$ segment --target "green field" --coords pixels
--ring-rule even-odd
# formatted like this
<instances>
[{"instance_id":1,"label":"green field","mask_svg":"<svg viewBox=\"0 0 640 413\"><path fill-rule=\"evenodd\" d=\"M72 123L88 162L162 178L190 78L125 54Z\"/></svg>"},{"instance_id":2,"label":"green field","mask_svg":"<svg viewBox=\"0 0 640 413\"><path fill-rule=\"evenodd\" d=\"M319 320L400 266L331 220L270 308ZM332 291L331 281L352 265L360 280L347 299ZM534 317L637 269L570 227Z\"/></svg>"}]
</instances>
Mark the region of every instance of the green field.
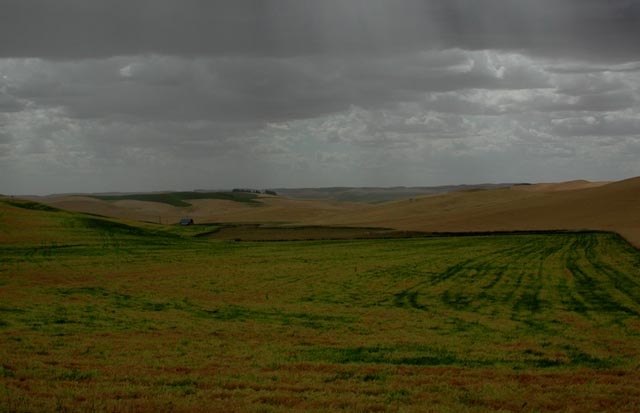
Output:
<instances>
[{"instance_id":1,"label":"green field","mask_svg":"<svg viewBox=\"0 0 640 413\"><path fill-rule=\"evenodd\" d=\"M215 229L208 231L199 231L198 237L210 239L245 241L288 241L321 240L355 239L370 238L404 238L426 234L395 231L383 228L334 227L324 226L288 226L273 224L218 224Z\"/></svg>"},{"instance_id":2,"label":"green field","mask_svg":"<svg viewBox=\"0 0 640 413\"><path fill-rule=\"evenodd\" d=\"M195 229L144 224L131 226L121 222L14 202L0 202L0 412L52 411L71 412L193 411L258 412L303 411L475 412L486 411L640 411L640 254L616 235L609 232L284 242L233 242L193 236L216 227Z\"/></svg>"}]
</instances>

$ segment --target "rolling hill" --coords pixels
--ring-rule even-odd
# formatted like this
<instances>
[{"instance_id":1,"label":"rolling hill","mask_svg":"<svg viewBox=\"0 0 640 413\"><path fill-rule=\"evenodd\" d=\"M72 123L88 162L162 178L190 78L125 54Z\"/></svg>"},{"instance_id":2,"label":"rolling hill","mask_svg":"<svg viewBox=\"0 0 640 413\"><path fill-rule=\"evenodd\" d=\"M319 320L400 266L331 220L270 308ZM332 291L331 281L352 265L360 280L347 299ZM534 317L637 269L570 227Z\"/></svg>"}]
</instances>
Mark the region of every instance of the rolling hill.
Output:
<instances>
[{"instance_id":1,"label":"rolling hill","mask_svg":"<svg viewBox=\"0 0 640 413\"><path fill-rule=\"evenodd\" d=\"M103 200L80 196L44 197L37 200L53 207L141 221L175 223L183 216L193 217L197 223L232 222L263 222L302 225L334 225L365 227L382 227L408 231L453 232L578 229L592 229L618 232L635 245L640 247L640 176L617 182L600 182L576 181L480 189L476 188L377 204L316 200L291 199L279 196L260 196L257 203L244 203L218 199L202 199L188 200L189 206L179 207L163 203L138 200Z\"/></svg>"},{"instance_id":2,"label":"rolling hill","mask_svg":"<svg viewBox=\"0 0 640 413\"><path fill-rule=\"evenodd\" d=\"M640 246L640 177L597 186L588 185L583 189L551 190L523 190L518 187L485 191L461 192L379 205L362 214L347 214L333 218L332 224L372 226L386 226L394 229L444 232L491 231L578 229L594 229L618 232L636 246Z\"/></svg>"}]
</instances>

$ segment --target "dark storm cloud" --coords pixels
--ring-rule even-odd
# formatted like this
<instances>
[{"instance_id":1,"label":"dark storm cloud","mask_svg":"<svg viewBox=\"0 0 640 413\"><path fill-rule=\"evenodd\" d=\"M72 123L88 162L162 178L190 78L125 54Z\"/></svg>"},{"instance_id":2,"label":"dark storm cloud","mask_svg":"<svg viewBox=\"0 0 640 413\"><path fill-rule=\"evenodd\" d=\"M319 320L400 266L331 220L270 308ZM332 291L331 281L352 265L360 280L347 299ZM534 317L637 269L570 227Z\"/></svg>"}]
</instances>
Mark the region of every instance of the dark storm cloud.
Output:
<instances>
[{"instance_id":1,"label":"dark storm cloud","mask_svg":"<svg viewBox=\"0 0 640 413\"><path fill-rule=\"evenodd\" d=\"M613 92L597 94L589 94L581 96L577 100L575 106L577 110L593 111L597 111L601 112L625 110L633 106L637 103L633 94L628 91L616 91L618 92Z\"/></svg>"},{"instance_id":2,"label":"dark storm cloud","mask_svg":"<svg viewBox=\"0 0 640 413\"><path fill-rule=\"evenodd\" d=\"M323 59L315 57L281 58L209 58L189 59L166 56L122 57L96 60L17 62L5 70L13 80L7 89L13 96L29 100L40 106L63 107L68 115L77 118L119 117L142 120L199 120L259 123L311 118L343 111L354 105L366 108L392 107L397 102L422 100L427 93L479 88L497 90L551 87L544 73L525 62L494 62L483 53L454 50L388 57L348 59ZM456 104L440 101L432 103L435 108L446 107L455 111ZM479 114L483 109L457 105L462 113L469 110Z\"/></svg>"},{"instance_id":3,"label":"dark storm cloud","mask_svg":"<svg viewBox=\"0 0 640 413\"><path fill-rule=\"evenodd\" d=\"M639 174L640 62L640 1L613 0L231 0L0 0L0 192L167 189L167 182L177 188L288 185L417 185L467 182L471 180L606 179ZM595 164L608 165L612 172L605 174Z\"/></svg>"},{"instance_id":4,"label":"dark storm cloud","mask_svg":"<svg viewBox=\"0 0 640 413\"><path fill-rule=\"evenodd\" d=\"M291 56L315 54L382 53L417 50L455 48L474 50L494 49L511 50L540 55L601 60L607 58L624 61L640 59L640 34L640 2L629 0L433 0L429 1L409 0L240 0L220 1L198 0L121 0L99 1L77 0L2 0L0 18L0 57L84 58L152 53L188 56Z\"/></svg>"},{"instance_id":5,"label":"dark storm cloud","mask_svg":"<svg viewBox=\"0 0 640 413\"><path fill-rule=\"evenodd\" d=\"M12 137L7 133L0 131L0 145L9 143L12 141Z\"/></svg>"},{"instance_id":6,"label":"dark storm cloud","mask_svg":"<svg viewBox=\"0 0 640 413\"><path fill-rule=\"evenodd\" d=\"M20 101L13 96L8 94L0 92L0 113L18 112L23 109L25 105Z\"/></svg>"}]
</instances>

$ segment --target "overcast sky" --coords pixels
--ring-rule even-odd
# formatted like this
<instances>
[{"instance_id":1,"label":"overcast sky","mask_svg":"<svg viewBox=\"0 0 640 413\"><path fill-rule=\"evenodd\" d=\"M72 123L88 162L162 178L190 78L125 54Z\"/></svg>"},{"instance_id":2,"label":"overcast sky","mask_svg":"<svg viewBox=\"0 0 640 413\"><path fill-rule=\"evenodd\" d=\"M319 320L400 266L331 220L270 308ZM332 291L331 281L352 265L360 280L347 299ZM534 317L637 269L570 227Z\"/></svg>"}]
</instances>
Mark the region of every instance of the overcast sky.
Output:
<instances>
[{"instance_id":1,"label":"overcast sky","mask_svg":"<svg viewBox=\"0 0 640 413\"><path fill-rule=\"evenodd\" d=\"M365 186L408 186L495 182L534 182L578 179L615 180L640 175L640 1L634 0L229 0L0 0L0 194L44 194L62 192L181 190L242 187Z\"/></svg>"}]
</instances>

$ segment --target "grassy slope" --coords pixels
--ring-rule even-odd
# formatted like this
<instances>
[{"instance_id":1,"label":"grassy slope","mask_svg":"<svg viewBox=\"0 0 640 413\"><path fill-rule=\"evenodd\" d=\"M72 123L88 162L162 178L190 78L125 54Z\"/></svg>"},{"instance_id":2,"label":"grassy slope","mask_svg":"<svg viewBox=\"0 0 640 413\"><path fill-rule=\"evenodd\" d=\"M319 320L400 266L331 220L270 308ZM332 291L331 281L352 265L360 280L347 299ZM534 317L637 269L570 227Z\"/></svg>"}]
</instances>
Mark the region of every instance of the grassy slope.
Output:
<instances>
[{"instance_id":1,"label":"grassy slope","mask_svg":"<svg viewBox=\"0 0 640 413\"><path fill-rule=\"evenodd\" d=\"M612 234L569 234L417 239L265 243L233 243L192 239L179 234L168 235L149 225L136 226L72 213L20 208L0 203L0 411L318 411L487 411L501 408L508 411L638 411L640 403L640 255Z\"/></svg>"},{"instance_id":2,"label":"grassy slope","mask_svg":"<svg viewBox=\"0 0 640 413\"><path fill-rule=\"evenodd\" d=\"M129 242L154 243L170 243L184 237L190 237L198 233L214 230L218 226L175 227L120 220L94 215L73 212L58 209L39 203L28 201L0 198L0 245L6 248L21 246L28 246L48 248L52 247L87 246L91 247L115 241L124 243Z\"/></svg>"},{"instance_id":3,"label":"grassy slope","mask_svg":"<svg viewBox=\"0 0 640 413\"><path fill-rule=\"evenodd\" d=\"M289 226L287 227L267 225L221 225L220 228L208 234L202 236L211 239L253 241L283 241L306 240L324 240L347 239L370 238L396 237L409 236L406 234L389 230L377 228L328 227L313 227L305 226L293 227Z\"/></svg>"}]
</instances>

